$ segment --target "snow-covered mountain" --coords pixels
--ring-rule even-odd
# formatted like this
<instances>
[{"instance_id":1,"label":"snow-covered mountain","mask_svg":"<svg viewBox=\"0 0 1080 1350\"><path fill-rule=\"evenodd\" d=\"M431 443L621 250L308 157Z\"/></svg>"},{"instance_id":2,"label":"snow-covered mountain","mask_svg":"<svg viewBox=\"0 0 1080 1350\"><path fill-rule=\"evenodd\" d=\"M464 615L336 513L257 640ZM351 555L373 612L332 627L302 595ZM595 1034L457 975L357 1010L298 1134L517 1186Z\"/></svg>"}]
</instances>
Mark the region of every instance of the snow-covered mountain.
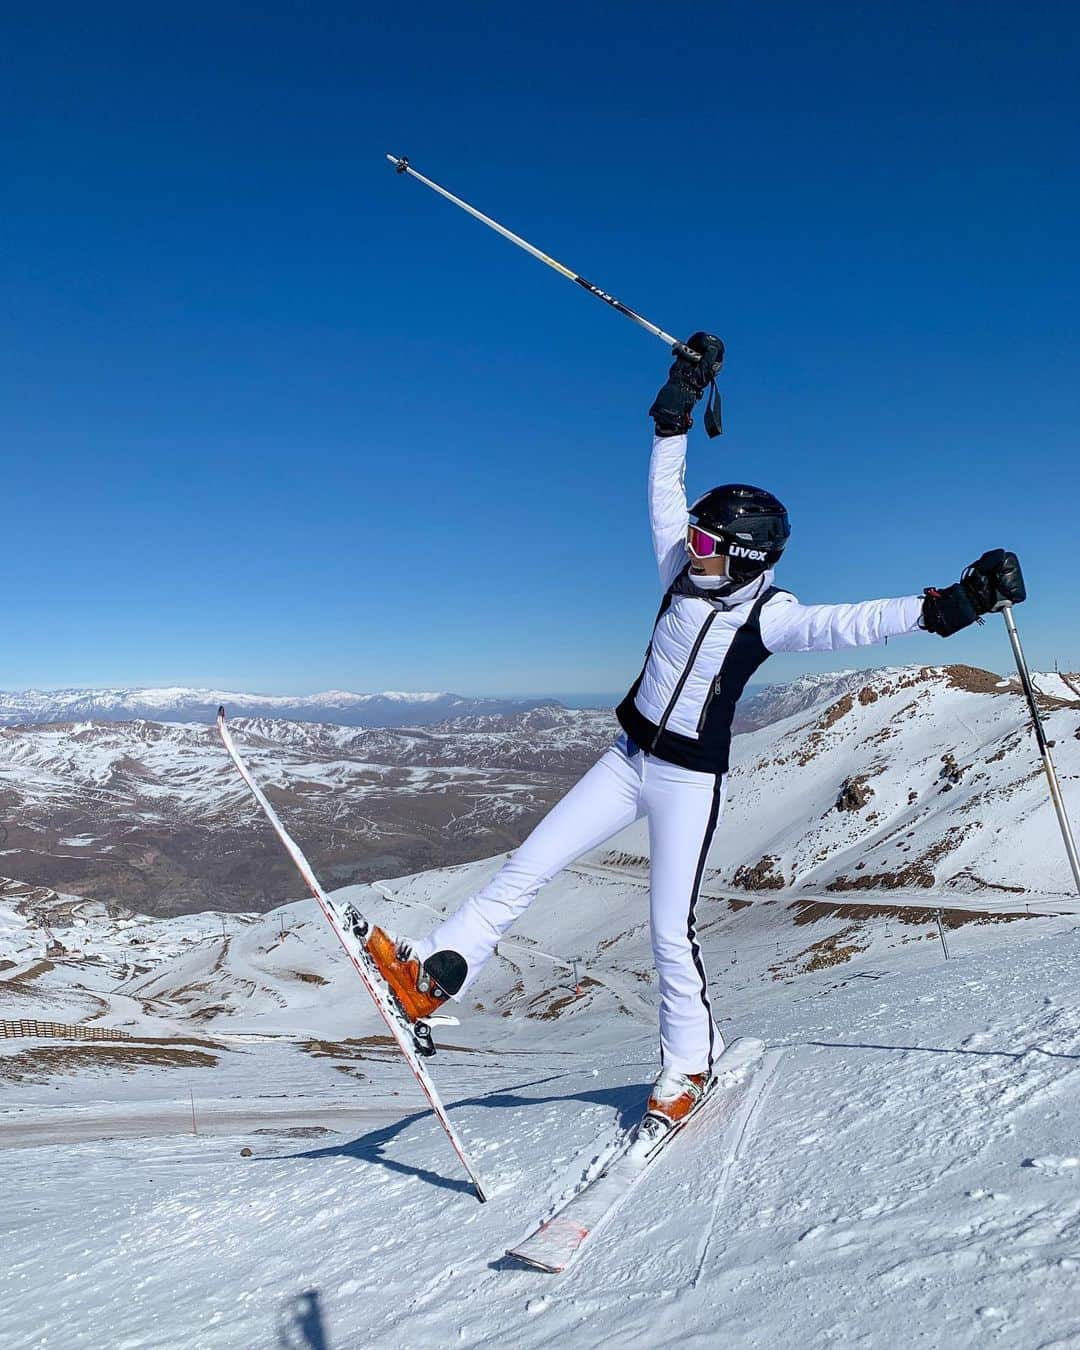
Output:
<instances>
[{"instance_id":1,"label":"snow-covered mountain","mask_svg":"<svg viewBox=\"0 0 1080 1350\"><path fill-rule=\"evenodd\" d=\"M752 731L834 700L860 688L866 683L871 672L861 669L837 672L805 673L785 683L752 686L737 706L734 730L739 733Z\"/></svg>"},{"instance_id":2,"label":"snow-covered mountain","mask_svg":"<svg viewBox=\"0 0 1080 1350\"><path fill-rule=\"evenodd\" d=\"M143 720L0 727L0 870L25 881L161 913L200 909L264 909L293 893L292 871L256 814L212 726ZM616 730L610 712L541 707L510 713L464 716L430 727L361 729L264 717L234 721L235 736L329 884L341 884L435 865L462 862L513 846L594 759Z\"/></svg>"},{"instance_id":3,"label":"snow-covered mountain","mask_svg":"<svg viewBox=\"0 0 1080 1350\"><path fill-rule=\"evenodd\" d=\"M1024 700L1015 682L966 666L897 668L866 672L839 697L736 739L728 803L712 856L733 883L749 890L795 888L809 892L885 891L943 888L960 892L1069 894L1073 890ZM1038 676L1043 713L1068 804L1080 815L1080 699L1067 678Z\"/></svg>"},{"instance_id":4,"label":"snow-covered mountain","mask_svg":"<svg viewBox=\"0 0 1080 1350\"><path fill-rule=\"evenodd\" d=\"M781 887L846 890L946 887L980 893L1009 886L1049 893L1060 887L1053 822L1017 682L958 666L897 668L804 679L756 703L755 717L780 717L735 739L728 807L713 850L719 872L742 891ZM0 869L25 881L158 912L267 908L295 893L289 864L252 808L211 726L133 720L0 728ZM610 712L551 707L487 715L462 715L432 726L366 729L261 717L235 721L237 739L326 883L338 885L473 859L512 848L617 732ZM1068 677L1038 677L1067 796L1077 797L1080 699Z\"/></svg>"},{"instance_id":5,"label":"snow-covered mountain","mask_svg":"<svg viewBox=\"0 0 1080 1350\"><path fill-rule=\"evenodd\" d=\"M139 688L0 691L0 726L83 721L127 721L139 719L175 722L211 722L220 704L226 706L232 716L269 717L361 727L427 726L458 716L506 714L548 703L542 699L503 699L467 697L445 692L415 693L392 692L368 693L330 691L297 697L180 687L165 688Z\"/></svg>"}]
</instances>

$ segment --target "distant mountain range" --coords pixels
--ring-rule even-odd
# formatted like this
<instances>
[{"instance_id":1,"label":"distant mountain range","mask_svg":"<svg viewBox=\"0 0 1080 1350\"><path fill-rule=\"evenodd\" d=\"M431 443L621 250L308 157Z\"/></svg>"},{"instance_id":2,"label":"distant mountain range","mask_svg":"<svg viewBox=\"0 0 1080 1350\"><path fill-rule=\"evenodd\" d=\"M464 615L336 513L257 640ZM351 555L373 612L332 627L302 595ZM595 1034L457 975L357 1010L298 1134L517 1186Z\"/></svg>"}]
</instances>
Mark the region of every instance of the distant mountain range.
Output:
<instances>
[{"instance_id":1,"label":"distant mountain range","mask_svg":"<svg viewBox=\"0 0 1080 1350\"><path fill-rule=\"evenodd\" d=\"M514 847L618 733L612 711L429 695L320 695L302 700L191 690L116 690L19 696L22 722L0 728L0 875L161 915L205 909L263 910L297 894L297 878L224 754L210 721L223 698L234 713L234 731L257 775L327 885L341 885L467 863ZM719 850L724 883L746 892L782 886L830 889L953 887L1054 891L1061 865L1054 821L1017 682L971 667L949 665L820 674L757 690L743 705ZM1080 695L1075 678L1040 674L1038 682L1070 806L1080 772ZM385 724L371 728L338 721L378 708ZM642 865L644 838L625 851L618 865ZM1013 854L1023 834L1023 868Z\"/></svg>"},{"instance_id":2,"label":"distant mountain range","mask_svg":"<svg viewBox=\"0 0 1080 1350\"><path fill-rule=\"evenodd\" d=\"M534 709L564 707L556 698L480 698L448 693L406 694L391 690L376 694L355 694L345 690L328 690L320 694L254 694L233 690L176 686L164 688L62 688L58 690L0 690L0 726L40 726L64 722L198 722L210 725L222 704L231 718L247 717L290 722L313 722L323 725L394 729L406 726L434 726L467 718L516 717ZM735 732L750 732L843 695L867 682L868 671L830 671L802 676L783 684L761 684L749 688L736 713ZM598 698L596 707L614 706Z\"/></svg>"},{"instance_id":3,"label":"distant mountain range","mask_svg":"<svg viewBox=\"0 0 1080 1350\"><path fill-rule=\"evenodd\" d=\"M468 696L447 692L396 692L359 693L335 690L300 696L277 695L176 686L159 688L135 687L0 691L0 726L27 726L94 721L107 722L145 721L212 724L219 706L225 705L229 716L364 728L430 727L469 718L512 717L535 709L564 707L556 697L504 698ZM786 683L751 686L736 710L735 732L751 731L861 688L870 675L864 669L806 674ZM611 708L614 703L598 698L593 707Z\"/></svg>"},{"instance_id":4,"label":"distant mountain range","mask_svg":"<svg viewBox=\"0 0 1080 1350\"><path fill-rule=\"evenodd\" d=\"M113 722L138 720L209 723L215 718L219 705L224 705L231 716L260 717L361 727L427 726L461 716L509 714L551 704L550 698L512 699L468 697L446 692L399 692L357 693L337 690L296 697L182 687L132 688L0 691L0 726L97 721Z\"/></svg>"}]
</instances>

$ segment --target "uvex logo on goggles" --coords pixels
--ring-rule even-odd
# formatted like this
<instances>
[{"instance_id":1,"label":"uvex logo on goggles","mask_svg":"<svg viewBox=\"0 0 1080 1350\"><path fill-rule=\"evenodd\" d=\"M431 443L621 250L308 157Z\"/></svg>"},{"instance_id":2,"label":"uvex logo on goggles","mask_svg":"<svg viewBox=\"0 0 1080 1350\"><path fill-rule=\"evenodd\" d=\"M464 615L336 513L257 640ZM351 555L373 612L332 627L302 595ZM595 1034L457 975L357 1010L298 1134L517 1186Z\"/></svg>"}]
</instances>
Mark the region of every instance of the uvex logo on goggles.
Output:
<instances>
[{"instance_id":1,"label":"uvex logo on goggles","mask_svg":"<svg viewBox=\"0 0 1080 1350\"><path fill-rule=\"evenodd\" d=\"M688 548L695 558L703 559L719 556L727 556L761 562L765 562L767 558L766 551L731 543L721 536L715 535L692 523L688 528L687 537Z\"/></svg>"}]
</instances>

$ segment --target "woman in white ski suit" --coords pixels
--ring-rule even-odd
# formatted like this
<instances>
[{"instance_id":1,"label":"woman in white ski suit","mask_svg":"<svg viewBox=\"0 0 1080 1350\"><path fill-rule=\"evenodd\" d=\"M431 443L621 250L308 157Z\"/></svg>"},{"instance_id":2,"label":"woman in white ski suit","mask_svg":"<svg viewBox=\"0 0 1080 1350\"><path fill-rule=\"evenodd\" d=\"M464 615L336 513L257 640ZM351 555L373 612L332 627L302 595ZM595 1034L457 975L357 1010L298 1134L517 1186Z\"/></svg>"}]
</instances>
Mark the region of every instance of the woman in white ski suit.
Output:
<instances>
[{"instance_id":1,"label":"woman in white ski suit","mask_svg":"<svg viewBox=\"0 0 1080 1350\"><path fill-rule=\"evenodd\" d=\"M624 733L528 836L489 883L413 949L421 962L442 949L460 953L468 967L458 998L471 985L498 942L548 881L574 860L643 816L649 821L651 937L660 991L660 1043L664 1066L686 1074L706 1073L723 1046L709 1004L706 974L695 936L695 905L711 839L724 804L733 708L751 674L772 652L840 649L879 643L887 637L918 631L922 596L835 605L804 606L773 586L772 568L751 583L716 600L693 583L686 544L689 511L683 483L687 436L655 437L649 471L649 504L654 548L665 598L641 677L617 711Z\"/></svg>"},{"instance_id":2,"label":"woman in white ski suit","mask_svg":"<svg viewBox=\"0 0 1080 1350\"><path fill-rule=\"evenodd\" d=\"M540 823L488 883L410 952L443 995L459 997L471 986L496 945L545 884L570 863L644 815L649 825L651 938L660 992L660 1039L663 1068L670 1077L707 1075L723 1045L710 1008L706 974L695 932L695 905L711 841L724 804L734 707L752 673L774 652L829 651L881 643L885 638L927 630L947 637L1005 601L1025 598L1016 556L996 549L968 568L959 584L919 595L835 605L802 605L788 592L774 588L772 565L787 539L787 512L770 494L740 485L715 490L694 505L695 514L714 494L752 492L774 504L782 521L782 539L769 554L739 545L737 531L723 542L725 576L712 572L687 549L690 515L683 482L690 410L723 362L723 343L700 332L687 341L703 357L698 367L680 356L650 412L656 423L647 485L652 536L664 596L641 674L616 711L624 733ZM753 571L754 579L743 585L736 579Z\"/></svg>"}]
</instances>

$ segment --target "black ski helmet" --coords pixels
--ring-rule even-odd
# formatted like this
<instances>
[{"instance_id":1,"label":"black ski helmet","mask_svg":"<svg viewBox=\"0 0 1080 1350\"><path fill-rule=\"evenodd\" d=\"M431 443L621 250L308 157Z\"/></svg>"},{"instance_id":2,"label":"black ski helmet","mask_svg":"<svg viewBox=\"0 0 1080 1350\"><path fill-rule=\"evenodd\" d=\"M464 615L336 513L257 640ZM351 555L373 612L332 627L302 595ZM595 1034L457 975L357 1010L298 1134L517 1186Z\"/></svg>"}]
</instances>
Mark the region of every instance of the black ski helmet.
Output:
<instances>
[{"instance_id":1,"label":"black ski helmet","mask_svg":"<svg viewBox=\"0 0 1080 1350\"><path fill-rule=\"evenodd\" d=\"M690 509L695 523L705 530L722 537L727 544L728 573L734 580L745 583L753 580L779 561L791 532L786 508L774 495L763 489L745 484L728 484L713 488L698 499Z\"/></svg>"}]
</instances>

